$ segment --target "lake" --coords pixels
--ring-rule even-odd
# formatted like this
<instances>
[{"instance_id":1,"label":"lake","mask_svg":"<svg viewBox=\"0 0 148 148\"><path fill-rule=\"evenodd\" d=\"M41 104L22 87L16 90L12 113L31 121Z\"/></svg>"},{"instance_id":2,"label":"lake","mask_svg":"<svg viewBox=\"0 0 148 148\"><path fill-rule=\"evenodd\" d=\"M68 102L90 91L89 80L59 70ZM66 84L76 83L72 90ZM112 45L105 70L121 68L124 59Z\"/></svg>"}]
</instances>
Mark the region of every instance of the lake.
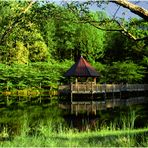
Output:
<instances>
[{"instance_id":1,"label":"lake","mask_svg":"<svg viewBox=\"0 0 148 148\"><path fill-rule=\"evenodd\" d=\"M124 126L128 126L134 128L142 128L147 126L148 120L147 98L145 98L145 101L143 100L133 104L126 103L130 101L123 101L122 99L123 105L115 105L117 101L114 100L114 106L112 107L107 106L107 103L113 103L111 100L106 100L106 104L106 108L96 110L95 114L87 111L90 105L93 109L94 106L100 104L98 103L92 102L92 104L86 104L80 103L82 104L77 104L80 107L76 110L73 108L76 108L76 104L70 105L65 102L63 102L57 98L57 96L53 97L45 96L29 96L25 97L17 96L1 96L0 103L0 116L1 114L0 123L0 137L4 133L12 137L21 133L22 129L26 129L30 135L37 131L38 127L42 124L45 125L47 124L51 126L53 131L59 128L59 127L64 128L70 128L80 130L78 131L93 130L98 129L104 127L110 127L111 124L114 124L115 128L121 128ZM135 100L140 100L139 98L135 98ZM71 106L73 110L71 113ZM124 122L127 125L123 125ZM6 135L3 137L7 137ZM119 104L119 100L118 103Z\"/></svg>"}]
</instances>

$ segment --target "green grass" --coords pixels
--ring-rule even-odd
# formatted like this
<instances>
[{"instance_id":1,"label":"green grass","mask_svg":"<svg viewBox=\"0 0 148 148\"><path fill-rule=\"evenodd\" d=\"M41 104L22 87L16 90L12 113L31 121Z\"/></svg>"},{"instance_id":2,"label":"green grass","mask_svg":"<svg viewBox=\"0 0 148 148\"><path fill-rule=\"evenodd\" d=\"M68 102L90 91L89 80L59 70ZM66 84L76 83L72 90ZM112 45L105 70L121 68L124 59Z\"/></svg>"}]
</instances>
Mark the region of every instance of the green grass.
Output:
<instances>
[{"instance_id":1,"label":"green grass","mask_svg":"<svg viewBox=\"0 0 148 148\"><path fill-rule=\"evenodd\" d=\"M78 130L72 129L63 128L61 124L57 130L58 131L56 131L51 128L51 124L46 125L40 124L40 125L33 134L34 135L29 135L28 132L30 130L28 126L27 128L27 123L24 123L21 134L14 137L13 139L9 140L4 140L0 142L0 147L52 147L120 147L146 147L148 144L148 138L147 134L148 132L148 128L138 129L114 130L108 129L104 129L93 131L88 130L82 132L78 132Z\"/></svg>"},{"instance_id":2,"label":"green grass","mask_svg":"<svg viewBox=\"0 0 148 148\"><path fill-rule=\"evenodd\" d=\"M57 116L53 116L52 120L50 118L46 118L46 120L41 120L41 118L37 118L38 120L34 126L30 126L32 119L28 116L32 113L26 114L28 113L22 114L22 115L19 121L18 127L16 128L19 128L17 133L11 137L9 134L9 130L6 125L0 133L0 147L56 147L147 147L148 145L148 127L138 129L134 129L134 127L135 119L139 116L137 116L135 111L131 111L126 115L122 114L121 119L119 118L121 120L116 120L108 124L104 122L100 125L102 126L93 130L92 130L88 128L84 131L79 131L76 129L67 128L64 123L60 122L63 120L53 120L53 119L57 118ZM52 113L53 114L57 111L53 109ZM40 111L37 108L36 112ZM51 115L51 114L48 114L48 116Z\"/></svg>"}]
</instances>

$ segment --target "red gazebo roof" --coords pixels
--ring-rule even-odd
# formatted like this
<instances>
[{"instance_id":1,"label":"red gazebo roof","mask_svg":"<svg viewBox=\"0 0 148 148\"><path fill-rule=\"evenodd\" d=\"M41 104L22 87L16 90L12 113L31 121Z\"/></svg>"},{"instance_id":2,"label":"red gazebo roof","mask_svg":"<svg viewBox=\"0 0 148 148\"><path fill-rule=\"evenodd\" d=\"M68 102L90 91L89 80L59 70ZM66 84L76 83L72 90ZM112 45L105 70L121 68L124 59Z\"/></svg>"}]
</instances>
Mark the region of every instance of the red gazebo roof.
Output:
<instances>
[{"instance_id":1,"label":"red gazebo roof","mask_svg":"<svg viewBox=\"0 0 148 148\"><path fill-rule=\"evenodd\" d=\"M69 77L73 76L80 77L98 77L99 75L95 69L81 56L79 60L66 72L65 76Z\"/></svg>"}]
</instances>

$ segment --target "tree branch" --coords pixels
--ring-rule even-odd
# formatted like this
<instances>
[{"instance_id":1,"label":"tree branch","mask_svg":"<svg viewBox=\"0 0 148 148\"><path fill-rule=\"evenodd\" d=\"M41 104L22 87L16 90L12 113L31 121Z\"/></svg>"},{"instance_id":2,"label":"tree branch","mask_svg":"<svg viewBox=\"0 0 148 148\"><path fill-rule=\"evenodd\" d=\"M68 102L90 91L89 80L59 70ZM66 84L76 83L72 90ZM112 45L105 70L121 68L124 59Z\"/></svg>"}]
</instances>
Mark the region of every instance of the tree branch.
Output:
<instances>
[{"instance_id":1,"label":"tree branch","mask_svg":"<svg viewBox=\"0 0 148 148\"><path fill-rule=\"evenodd\" d=\"M22 13L24 13L25 14L32 6L35 2L35 0L32 0L28 6Z\"/></svg>"},{"instance_id":2,"label":"tree branch","mask_svg":"<svg viewBox=\"0 0 148 148\"><path fill-rule=\"evenodd\" d=\"M141 40L145 41L143 40L148 40L148 36L147 36L140 38L135 37L132 33L131 33L122 25L116 20L114 21L119 25L121 29L109 29L103 28L92 23L93 22L88 22L88 23L96 28L101 30L104 31L115 31L120 32L125 36L126 36L131 39L135 41L143 41Z\"/></svg>"},{"instance_id":3,"label":"tree branch","mask_svg":"<svg viewBox=\"0 0 148 148\"><path fill-rule=\"evenodd\" d=\"M112 2L124 7L125 8L129 9L130 11L136 14L141 17L147 21L148 21L148 10L145 9L141 7L130 2L127 1L129 0L113 0L109 1Z\"/></svg>"},{"instance_id":4,"label":"tree branch","mask_svg":"<svg viewBox=\"0 0 148 148\"><path fill-rule=\"evenodd\" d=\"M120 8L120 6L122 6L129 9L130 10L134 13L140 16L146 20L148 20L148 11L135 4L131 3L126 0L108 0L111 2L118 4L119 6L115 12L112 19L108 20L104 20L98 21L90 20L90 18L81 18L78 23L88 23L98 29L105 31L118 31L122 33L122 34L135 41L147 40L148 37L146 36L147 37L138 38L127 30L126 27L125 27L115 19L115 17ZM119 27L119 29L109 29L103 26L110 22L116 22L116 23ZM67 3L67 5L70 11L74 12L73 8ZM91 1L87 1L89 2L88 5L93 2ZM86 3L88 2L83 2ZM98 4L98 1L97 2Z\"/></svg>"},{"instance_id":5,"label":"tree branch","mask_svg":"<svg viewBox=\"0 0 148 148\"><path fill-rule=\"evenodd\" d=\"M113 19L115 19L116 15L120 8L120 5L115 12L113 16Z\"/></svg>"},{"instance_id":6,"label":"tree branch","mask_svg":"<svg viewBox=\"0 0 148 148\"><path fill-rule=\"evenodd\" d=\"M122 33L129 37L130 38L136 41L138 39L133 35L122 25L121 26L121 22L120 24L116 19L115 22L119 25L122 30Z\"/></svg>"},{"instance_id":7,"label":"tree branch","mask_svg":"<svg viewBox=\"0 0 148 148\"><path fill-rule=\"evenodd\" d=\"M121 33L125 36L135 41L139 41L146 40L148 39L148 36L142 37L143 38L138 38L128 31L121 23L114 19L109 20L105 20L99 21L91 20L83 18L81 19L83 20L77 20L69 19L62 17L61 19L61 16L55 16L54 14L54 18L56 18L56 20L70 21L71 22L78 24L78 23L87 24L87 23L96 28L100 30L109 32L116 31ZM110 28L110 29L103 27L101 27L107 24L113 22L115 22L119 27L119 29L114 29Z\"/></svg>"},{"instance_id":8,"label":"tree branch","mask_svg":"<svg viewBox=\"0 0 148 148\"><path fill-rule=\"evenodd\" d=\"M88 23L96 28L101 30L104 31L115 31L122 32L124 30L120 29L108 29L98 26L92 22L86 22Z\"/></svg>"}]
</instances>

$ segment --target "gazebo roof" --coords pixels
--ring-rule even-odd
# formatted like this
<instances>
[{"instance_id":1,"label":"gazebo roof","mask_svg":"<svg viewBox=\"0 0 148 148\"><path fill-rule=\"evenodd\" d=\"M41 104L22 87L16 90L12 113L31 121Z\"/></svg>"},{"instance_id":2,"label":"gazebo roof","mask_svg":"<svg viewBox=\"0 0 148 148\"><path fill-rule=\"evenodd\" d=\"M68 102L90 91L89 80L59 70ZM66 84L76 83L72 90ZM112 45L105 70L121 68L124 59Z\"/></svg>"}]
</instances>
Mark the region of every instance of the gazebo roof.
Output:
<instances>
[{"instance_id":1,"label":"gazebo roof","mask_svg":"<svg viewBox=\"0 0 148 148\"><path fill-rule=\"evenodd\" d=\"M95 69L81 56L77 62L66 72L65 76L69 77L73 76L80 77L98 77L99 75Z\"/></svg>"}]
</instances>

